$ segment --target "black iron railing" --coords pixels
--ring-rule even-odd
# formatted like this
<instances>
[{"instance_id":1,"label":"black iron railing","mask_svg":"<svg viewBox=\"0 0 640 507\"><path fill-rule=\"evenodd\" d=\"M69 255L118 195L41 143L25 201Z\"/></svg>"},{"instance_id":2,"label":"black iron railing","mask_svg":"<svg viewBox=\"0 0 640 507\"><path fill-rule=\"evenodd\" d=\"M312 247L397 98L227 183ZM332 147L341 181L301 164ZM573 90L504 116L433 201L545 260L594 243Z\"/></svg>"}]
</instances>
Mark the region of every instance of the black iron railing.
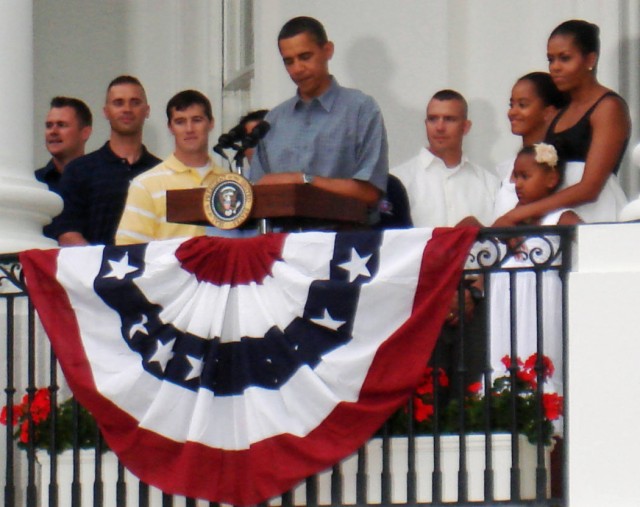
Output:
<instances>
[{"instance_id":1,"label":"black iron railing","mask_svg":"<svg viewBox=\"0 0 640 507\"><path fill-rule=\"evenodd\" d=\"M424 377L426 386L407 407L393 416L370 442L351 457L268 504L275 505L475 505L565 505L566 466L561 451L568 434L559 423L546 424L545 385L546 366L543 356L551 344L561 351L557 368L563 371L555 389L566 397L566 279L571 266L572 227L524 227L516 229L483 229L471 253L453 306ZM87 414L74 402L68 402L68 411L58 409L68 397L55 360L26 293L17 256L4 255L0 257L0 317L4 330L0 335L0 385L4 404L0 466L5 506L172 506L200 506L216 504L163 494L132 477L105 448L98 431L87 424ZM522 385L517 384L527 369L514 359L521 353L521 292L518 285L523 281L532 288L536 334L535 350L540 353L532 365L528 386L534 385L527 408L536 411L530 426L523 430ZM514 358L504 375L512 384L504 406L480 401L498 397L491 390L497 376L493 335L497 301L501 301L508 324L508 343L503 353ZM40 400L45 386L50 414L45 426L19 410L24 398L32 405ZM552 336L547 336L549 279L557 296L559 331ZM70 450L60 454L60 442L71 442ZM47 441L46 450L39 449L35 442ZM474 385L474 394L468 391L469 384ZM498 463L506 455L506 466Z\"/></svg>"}]
</instances>

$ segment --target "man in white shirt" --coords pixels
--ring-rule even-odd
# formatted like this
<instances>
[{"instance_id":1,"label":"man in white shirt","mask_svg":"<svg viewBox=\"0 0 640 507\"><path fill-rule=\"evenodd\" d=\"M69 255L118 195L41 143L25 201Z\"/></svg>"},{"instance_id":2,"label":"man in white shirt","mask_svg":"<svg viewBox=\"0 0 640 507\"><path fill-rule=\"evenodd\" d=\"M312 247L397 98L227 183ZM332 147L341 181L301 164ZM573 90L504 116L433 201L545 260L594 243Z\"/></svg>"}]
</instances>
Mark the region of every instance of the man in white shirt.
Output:
<instances>
[{"instance_id":1,"label":"man in white shirt","mask_svg":"<svg viewBox=\"0 0 640 507\"><path fill-rule=\"evenodd\" d=\"M401 180L407 191L412 222L417 227L435 227L454 226L468 216L472 216L484 224L490 225L493 221L494 200L500 183L496 175L470 162L463 154L462 145L464 137L471 129L471 122L467 117L468 109L467 102L461 94L453 90L441 90L432 97L427 106L425 124L429 148L423 148L416 157L390 171ZM433 366L442 366L450 377L449 392L442 393L441 400L446 403L450 396L455 397L460 388L480 380L483 372L486 352L486 326L484 317L483 292L479 280L465 279L464 309L460 311L458 293L454 298L431 362ZM465 318L465 325L461 336L458 326L463 313Z\"/></svg>"},{"instance_id":2,"label":"man in white shirt","mask_svg":"<svg viewBox=\"0 0 640 507\"><path fill-rule=\"evenodd\" d=\"M417 156L399 166L392 169L391 173L399 177L407 191L413 224L418 227L454 226L467 216L475 216L481 223L489 225L493 222L493 204L499 184L499 180L496 175L472 163L463 155L462 146L464 136L468 133L471 127L471 122L467 117L467 102L461 94L452 90L441 90L432 97L427 106L425 124L429 148L423 147Z\"/></svg>"}]
</instances>

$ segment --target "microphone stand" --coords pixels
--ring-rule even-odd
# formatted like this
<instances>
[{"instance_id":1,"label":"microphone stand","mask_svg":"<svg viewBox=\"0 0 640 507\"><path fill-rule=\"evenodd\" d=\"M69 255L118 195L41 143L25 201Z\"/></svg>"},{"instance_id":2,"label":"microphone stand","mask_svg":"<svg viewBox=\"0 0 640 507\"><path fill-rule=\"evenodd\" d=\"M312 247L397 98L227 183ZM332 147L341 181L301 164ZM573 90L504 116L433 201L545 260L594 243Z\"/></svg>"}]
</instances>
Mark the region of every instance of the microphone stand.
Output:
<instances>
[{"instance_id":1,"label":"microphone stand","mask_svg":"<svg viewBox=\"0 0 640 507\"><path fill-rule=\"evenodd\" d=\"M245 153L246 147L239 147L234 158L234 162L237 174L244 177L244 161L246 157ZM260 234L265 234L272 231L272 227L267 218L262 218L258 220L258 228Z\"/></svg>"},{"instance_id":2,"label":"microphone stand","mask_svg":"<svg viewBox=\"0 0 640 507\"><path fill-rule=\"evenodd\" d=\"M226 161L229 169L231 171L233 171L230 158L225 153L223 148L218 144L213 149L213 151Z\"/></svg>"},{"instance_id":3,"label":"microphone stand","mask_svg":"<svg viewBox=\"0 0 640 507\"><path fill-rule=\"evenodd\" d=\"M244 169L245 149L243 148L239 148L236 153L234 157L234 163L236 171L240 176L244 176L243 171L244 173Z\"/></svg>"},{"instance_id":4,"label":"microphone stand","mask_svg":"<svg viewBox=\"0 0 640 507\"><path fill-rule=\"evenodd\" d=\"M233 149L237 149L236 153L233 159L234 161L235 169L237 174L244 177L244 162L246 158L245 152L246 148L235 145ZM265 234L272 231L272 227L267 218L258 219L258 226L259 234Z\"/></svg>"}]
</instances>

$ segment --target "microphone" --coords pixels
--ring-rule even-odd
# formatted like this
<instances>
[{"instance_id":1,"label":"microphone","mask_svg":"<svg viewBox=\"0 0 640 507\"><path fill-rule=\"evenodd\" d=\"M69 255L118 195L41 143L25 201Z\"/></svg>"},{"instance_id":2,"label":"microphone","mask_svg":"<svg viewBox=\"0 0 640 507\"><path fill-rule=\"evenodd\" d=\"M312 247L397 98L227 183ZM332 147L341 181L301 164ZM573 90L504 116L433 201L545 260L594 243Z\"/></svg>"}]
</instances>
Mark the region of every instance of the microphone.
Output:
<instances>
[{"instance_id":1,"label":"microphone","mask_svg":"<svg viewBox=\"0 0 640 507\"><path fill-rule=\"evenodd\" d=\"M262 121L256 125L251 132L243 138L242 143L242 148L245 149L256 147L260 140L264 138L270 129L270 125L267 121Z\"/></svg>"},{"instance_id":2,"label":"microphone","mask_svg":"<svg viewBox=\"0 0 640 507\"><path fill-rule=\"evenodd\" d=\"M258 145L261 140L263 139L270 129L270 124L265 121L260 121L252 130L250 134L246 134L243 126L239 125L235 126L227 133L221 135L218 139L218 143L213 147L213 151L228 161L231 168L231 161L224 151L226 149L232 149L237 152L234 158L236 165L237 172L242 175L242 162L245 155L245 151Z\"/></svg>"},{"instance_id":3,"label":"microphone","mask_svg":"<svg viewBox=\"0 0 640 507\"><path fill-rule=\"evenodd\" d=\"M245 134L244 128L238 125L234 127L226 134L221 135L218 141L222 146L223 148L227 148L238 149L235 143L240 141L244 138Z\"/></svg>"},{"instance_id":4,"label":"microphone","mask_svg":"<svg viewBox=\"0 0 640 507\"><path fill-rule=\"evenodd\" d=\"M245 136L244 130L241 126L237 125L228 132L228 133L220 135L218 139L218 144L212 150L221 156L226 157L222 152L223 149L231 149L238 150L241 148L236 143L243 140Z\"/></svg>"},{"instance_id":5,"label":"microphone","mask_svg":"<svg viewBox=\"0 0 640 507\"><path fill-rule=\"evenodd\" d=\"M228 160L229 160L228 156L224 153L223 148L220 143L213 147L213 151L219 155L220 156Z\"/></svg>"}]
</instances>

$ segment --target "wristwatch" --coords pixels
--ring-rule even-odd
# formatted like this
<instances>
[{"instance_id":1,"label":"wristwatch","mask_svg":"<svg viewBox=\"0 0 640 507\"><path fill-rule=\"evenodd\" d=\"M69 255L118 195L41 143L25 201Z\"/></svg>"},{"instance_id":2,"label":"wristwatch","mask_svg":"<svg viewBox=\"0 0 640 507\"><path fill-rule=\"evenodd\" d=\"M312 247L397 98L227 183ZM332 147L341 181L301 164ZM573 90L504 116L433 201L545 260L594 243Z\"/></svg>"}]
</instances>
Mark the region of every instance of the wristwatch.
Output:
<instances>
[{"instance_id":1,"label":"wristwatch","mask_svg":"<svg viewBox=\"0 0 640 507\"><path fill-rule=\"evenodd\" d=\"M312 184L312 183L314 179L314 175L303 172L302 175L302 179L304 184Z\"/></svg>"}]
</instances>

